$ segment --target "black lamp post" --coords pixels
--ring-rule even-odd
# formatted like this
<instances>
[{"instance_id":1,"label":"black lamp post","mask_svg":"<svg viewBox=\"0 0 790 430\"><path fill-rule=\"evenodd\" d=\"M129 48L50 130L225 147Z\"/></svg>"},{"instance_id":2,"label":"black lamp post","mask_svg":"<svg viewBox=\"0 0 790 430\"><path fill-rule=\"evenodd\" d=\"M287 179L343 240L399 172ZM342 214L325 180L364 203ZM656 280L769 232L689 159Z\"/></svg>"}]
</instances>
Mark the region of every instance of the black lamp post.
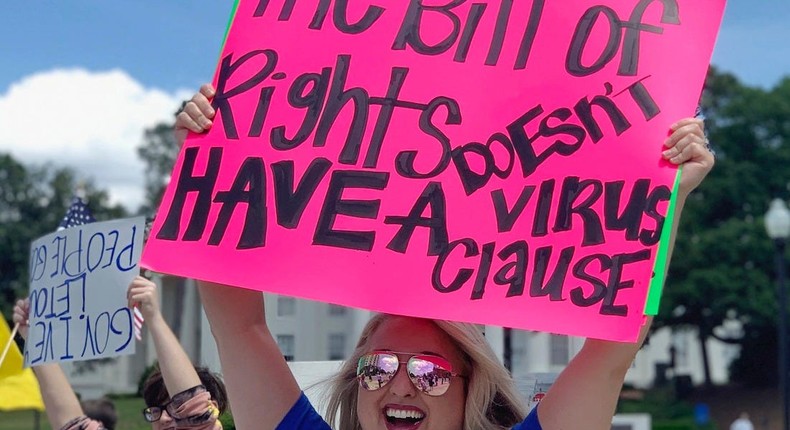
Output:
<instances>
[{"instance_id":1,"label":"black lamp post","mask_svg":"<svg viewBox=\"0 0 790 430\"><path fill-rule=\"evenodd\" d=\"M790 235L790 211L783 200L774 198L765 217L765 225L769 237L774 241L779 303L779 325L778 329L779 349L779 379L783 421L782 426L783 430L790 430L790 413L788 402L790 398L788 394L788 337L786 283L786 265L784 255L787 240Z\"/></svg>"}]
</instances>

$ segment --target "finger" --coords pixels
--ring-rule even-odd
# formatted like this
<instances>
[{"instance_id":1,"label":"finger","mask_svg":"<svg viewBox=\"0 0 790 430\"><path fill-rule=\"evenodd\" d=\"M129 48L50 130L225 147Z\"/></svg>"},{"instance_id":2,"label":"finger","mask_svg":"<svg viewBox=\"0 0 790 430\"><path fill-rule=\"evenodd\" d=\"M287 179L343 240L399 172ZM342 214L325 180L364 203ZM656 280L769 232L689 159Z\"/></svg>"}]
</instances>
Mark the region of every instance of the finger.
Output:
<instances>
[{"instance_id":1,"label":"finger","mask_svg":"<svg viewBox=\"0 0 790 430\"><path fill-rule=\"evenodd\" d=\"M686 134L693 133L704 137L704 123L702 120L694 118L688 118L678 121L670 126L670 132L665 142L669 146L675 142L681 137Z\"/></svg>"},{"instance_id":2,"label":"finger","mask_svg":"<svg viewBox=\"0 0 790 430\"><path fill-rule=\"evenodd\" d=\"M693 118L685 118L678 121L670 126L670 130L674 132L675 131L685 126L692 125L697 125L703 132L705 127L704 120L700 118Z\"/></svg>"},{"instance_id":3,"label":"finger","mask_svg":"<svg viewBox=\"0 0 790 430\"><path fill-rule=\"evenodd\" d=\"M705 129L704 122L699 119L694 119L692 123L681 126L677 131L692 133L700 137L705 137Z\"/></svg>"},{"instance_id":4,"label":"finger","mask_svg":"<svg viewBox=\"0 0 790 430\"><path fill-rule=\"evenodd\" d=\"M692 122L687 123L684 121L674 124L673 127L678 126L673 131L669 137L665 140L664 145L668 148L675 146L680 140L689 135L694 135L704 139L705 136L704 129L701 124L701 120L693 119Z\"/></svg>"},{"instance_id":5,"label":"finger","mask_svg":"<svg viewBox=\"0 0 790 430\"><path fill-rule=\"evenodd\" d=\"M689 160L692 152L693 152L693 145L689 145L684 148L685 152L682 151L676 155L670 158L670 162L677 165L681 164Z\"/></svg>"},{"instance_id":6,"label":"finger","mask_svg":"<svg viewBox=\"0 0 790 430\"><path fill-rule=\"evenodd\" d=\"M187 103L181 113L186 113L190 119L201 127L201 131L212 122L207 118L203 110L197 102L191 101Z\"/></svg>"},{"instance_id":7,"label":"finger","mask_svg":"<svg viewBox=\"0 0 790 430\"><path fill-rule=\"evenodd\" d=\"M206 107L206 106L201 107L197 103L193 102L188 102L182 112L183 113L187 113L192 121L197 124L202 128L197 132L201 132L211 127L212 122L206 115L206 110L212 111L213 116L213 110L210 106Z\"/></svg>"},{"instance_id":8,"label":"finger","mask_svg":"<svg viewBox=\"0 0 790 430\"><path fill-rule=\"evenodd\" d=\"M17 300L16 305L15 303L14 311L17 311L17 308L20 313L25 314L25 315L29 313L29 299L25 298L27 299L21 299Z\"/></svg>"},{"instance_id":9,"label":"finger","mask_svg":"<svg viewBox=\"0 0 790 430\"><path fill-rule=\"evenodd\" d=\"M141 305L145 304L148 300L148 298L145 293L137 292L133 293L135 294L130 295L129 300L128 298L129 308L133 308L136 305Z\"/></svg>"},{"instance_id":10,"label":"finger","mask_svg":"<svg viewBox=\"0 0 790 430\"><path fill-rule=\"evenodd\" d=\"M682 164L691 161L695 161L700 162L709 160L712 164L713 155L705 147L703 143L695 142L686 146L681 153L670 159L673 164Z\"/></svg>"},{"instance_id":11,"label":"finger","mask_svg":"<svg viewBox=\"0 0 790 430\"><path fill-rule=\"evenodd\" d=\"M128 289L129 294L143 292L148 291L155 292L156 288L156 284L151 281L143 278L133 280Z\"/></svg>"},{"instance_id":12,"label":"finger","mask_svg":"<svg viewBox=\"0 0 790 430\"><path fill-rule=\"evenodd\" d=\"M130 287L129 292L130 295L137 294L147 294L151 295L156 294L156 285L152 283L145 283L143 284L135 285Z\"/></svg>"},{"instance_id":13,"label":"finger","mask_svg":"<svg viewBox=\"0 0 790 430\"><path fill-rule=\"evenodd\" d=\"M146 295L144 291L134 291L129 297L131 301L136 302L134 303L139 303L143 302L146 298Z\"/></svg>"},{"instance_id":14,"label":"finger","mask_svg":"<svg viewBox=\"0 0 790 430\"><path fill-rule=\"evenodd\" d=\"M665 159L671 159L682 153L689 145L696 143L704 144L704 139L694 134L686 134L676 143L671 147L663 152L662 155Z\"/></svg>"},{"instance_id":15,"label":"finger","mask_svg":"<svg viewBox=\"0 0 790 430\"><path fill-rule=\"evenodd\" d=\"M204 116L210 119L214 117L214 110L209 100L209 97L205 96L201 91L201 93L195 94L191 100L191 101L200 111Z\"/></svg>"},{"instance_id":16,"label":"finger","mask_svg":"<svg viewBox=\"0 0 790 430\"><path fill-rule=\"evenodd\" d=\"M24 311L25 310L15 306L12 317L12 321L16 324L27 325L29 318L28 313Z\"/></svg>"},{"instance_id":17,"label":"finger","mask_svg":"<svg viewBox=\"0 0 790 430\"><path fill-rule=\"evenodd\" d=\"M207 84L203 84L200 88L200 93L204 95L205 97L210 99L210 98L214 97L215 93L215 91L213 87L210 83L205 83Z\"/></svg>"},{"instance_id":18,"label":"finger","mask_svg":"<svg viewBox=\"0 0 790 430\"><path fill-rule=\"evenodd\" d=\"M201 133L205 130L201 126L190 117L186 112L182 111L177 116L175 127L177 133L180 130L188 130L197 133Z\"/></svg>"},{"instance_id":19,"label":"finger","mask_svg":"<svg viewBox=\"0 0 790 430\"><path fill-rule=\"evenodd\" d=\"M140 276L136 276L130 283L128 289L127 295L134 289L146 284L145 283L146 279Z\"/></svg>"},{"instance_id":20,"label":"finger","mask_svg":"<svg viewBox=\"0 0 790 430\"><path fill-rule=\"evenodd\" d=\"M134 286L129 289L128 293L128 297L131 298L138 296L144 295L152 292L152 289L143 285L139 286Z\"/></svg>"},{"instance_id":21,"label":"finger","mask_svg":"<svg viewBox=\"0 0 790 430\"><path fill-rule=\"evenodd\" d=\"M145 278L141 276L136 276L138 277L134 278L130 284L130 289L131 287L147 285L150 281Z\"/></svg>"},{"instance_id":22,"label":"finger","mask_svg":"<svg viewBox=\"0 0 790 430\"><path fill-rule=\"evenodd\" d=\"M139 297L146 292L145 286L136 285L131 285L127 292L127 300L131 303L132 301L139 302Z\"/></svg>"}]
</instances>

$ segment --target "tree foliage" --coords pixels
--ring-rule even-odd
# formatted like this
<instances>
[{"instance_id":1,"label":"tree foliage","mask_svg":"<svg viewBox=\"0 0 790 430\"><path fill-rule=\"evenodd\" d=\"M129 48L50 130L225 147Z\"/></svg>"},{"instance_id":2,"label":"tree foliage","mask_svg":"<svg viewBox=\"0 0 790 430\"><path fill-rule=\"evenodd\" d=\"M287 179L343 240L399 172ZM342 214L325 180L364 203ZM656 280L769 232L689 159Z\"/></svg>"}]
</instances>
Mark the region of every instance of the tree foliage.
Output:
<instances>
[{"instance_id":1,"label":"tree foliage","mask_svg":"<svg viewBox=\"0 0 790 430\"><path fill-rule=\"evenodd\" d=\"M702 104L708 116L706 126L713 146L717 154L717 165L706 180L688 201L679 230L678 240L665 291L661 313L656 320L656 326L693 327L699 330L701 342L711 337L742 345L741 358L734 364L732 378L753 384L770 383L776 380L776 316L778 312L773 245L765 233L763 218L772 198L790 198L790 76L771 89L752 88L740 83L735 76L710 69ZM721 326L729 319L736 319L743 325L743 333L721 333Z\"/></svg>"},{"instance_id":2,"label":"tree foliage","mask_svg":"<svg viewBox=\"0 0 790 430\"><path fill-rule=\"evenodd\" d=\"M78 187L83 189L87 203L97 220L105 220L125 216L126 212L124 208L118 205L110 205L107 192L96 188L91 181L83 182L71 168L55 168L48 165L37 167L23 165L8 154L0 154L0 310L6 317L10 316L12 306L16 298L25 296L28 288L28 261L31 242L37 238L54 231L65 214Z\"/></svg>"},{"instance_id":3,"label":"tree foliage","mask_svg":"<svg viewBox=\"0 0 790 430\"><path fill-rule=\"evenodd\" d=\"M145 130L142 143L138 150L138 155L145 164L145 202L142 209L145 213L153 215L161 200L166 186L168 182L179 151L179 146L174 137L172 123L161 123L153 127Z\"/></svg>"}]
</instances>

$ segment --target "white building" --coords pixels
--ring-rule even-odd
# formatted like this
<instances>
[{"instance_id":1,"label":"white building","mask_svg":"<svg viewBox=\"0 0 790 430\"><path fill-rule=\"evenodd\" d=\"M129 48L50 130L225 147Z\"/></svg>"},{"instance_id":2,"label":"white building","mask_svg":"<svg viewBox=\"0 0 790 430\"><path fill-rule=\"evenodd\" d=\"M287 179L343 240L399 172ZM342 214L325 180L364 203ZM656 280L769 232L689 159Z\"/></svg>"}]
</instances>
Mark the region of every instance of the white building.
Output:
<instances>
[{"instance_id":1,"label":"white building","mask_svg":"<svg viewBox=\"0 0 790 430\"><path fill-rule=\"evenodd\" d=\"M290 361L315 361L340 360L350 355L362 329L370 316L370 312L288 297L266 294L266 311L268 324L284 355ZM160 280L163 314L194 363L219 371L220 367L216 348L200 304L194 281L177 278L166 277ZM675 348L675 368L665 375L689 375L695 385L705 382L699 345L694 331L671 331L665 328L654 334L640 352L627 376L626 383L643 389L651 386L656 377L657 366L670 363L670 346ZM533 332L513 330L511 338L512 356L512 373L517 379L531 373L558 373L581 348L584 339ZM79 374L71 372L72 385L86 398L93 398L108 393L123 393L134 392L144 369L155 361L155 353L149 337L145 336L145 341L137 344L137 354L114 360L112 364L95 366L93 370ZM708 343L711 374L714 383L727 383L729 363L738 356L739 348L711 339ZM485 333L501 358L503 354L503 329L489 326ZM64 366L69 370L78 366Z\"/></svg>"},{"instance_id":2,"label":"white building","mask_svg":"<svg viewBox=\"0 0 790 430\"><path fill-rule=\"evenodd\" d=\"M362 329L370 316L370 312L281 296L266 294L267 320L271 331L287 359L297 361L315 361L343 359L351 353ZM640 352L627 376L626 383L641 388L649 388L656 377L657 365L669 364L671 345L675 350L675 368L665 376L689 375L695 385L703 384L704 380L700 346L694 330L672 332L668 329L662 329L653 334ZM511 338L512 352L512 374L516 377L537 373L559 373L582 347L584 339L537 332L513 330ZM728 383L728 365L739 355L739 347L723 343L711 338L708 343L711 374L714 384ZM504 353L502 329L498 327L487 327L486 334L501 359ZM202 343L207 345L212 344L210 338Z\"/></svg>"},{"instance_id":3,"label":"white building","mask_svg":"<svg viewBox=\"0 0 790 430\"><path fill-rule=\"evenodd\" d=\"M670 351L673 344L675 348L675 367L667 372L666 377L677 375L688 375L696 386L704 383L704 372L701 357L701 349L694 330L672 332L670 329L661 329L651 335L649 341L640 351L626 377L626 384L639 388L650 388L656 378L657 367L668 366L671 360ZM512 372L515 377L524 376L531 373L556 373L561 371L570 360L582 347L584 339L536 332L520 331L513 331L512 340ZM714 384L723 384L728 382L728 365L739 355L739 347L726 344L712 339L707 342L709 354L711 377Z\"/></svg>"}]
</instances>

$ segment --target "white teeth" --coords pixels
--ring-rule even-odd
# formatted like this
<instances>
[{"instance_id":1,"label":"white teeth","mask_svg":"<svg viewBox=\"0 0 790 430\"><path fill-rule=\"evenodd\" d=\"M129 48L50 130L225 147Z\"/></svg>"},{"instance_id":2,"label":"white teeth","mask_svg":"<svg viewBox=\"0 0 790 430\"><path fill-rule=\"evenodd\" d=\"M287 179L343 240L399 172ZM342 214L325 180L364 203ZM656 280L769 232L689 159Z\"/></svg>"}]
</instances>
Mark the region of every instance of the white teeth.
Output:
<instances>
[{"instance_id":1,"label":"white teeth","mask_svg":"<svg viewBox=\"0 0 790 430\"><path fill-rule=\"evenodd\" d=\"M414 410L403 410L399 409L387 408L385 413L389 417L399 419L404 419L408 418L413 419L420 419L424 418L424 414L418 411Z\"/></svg>"}]
</instances>

